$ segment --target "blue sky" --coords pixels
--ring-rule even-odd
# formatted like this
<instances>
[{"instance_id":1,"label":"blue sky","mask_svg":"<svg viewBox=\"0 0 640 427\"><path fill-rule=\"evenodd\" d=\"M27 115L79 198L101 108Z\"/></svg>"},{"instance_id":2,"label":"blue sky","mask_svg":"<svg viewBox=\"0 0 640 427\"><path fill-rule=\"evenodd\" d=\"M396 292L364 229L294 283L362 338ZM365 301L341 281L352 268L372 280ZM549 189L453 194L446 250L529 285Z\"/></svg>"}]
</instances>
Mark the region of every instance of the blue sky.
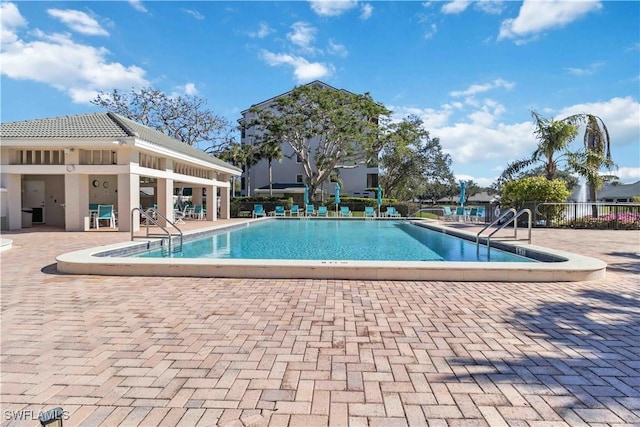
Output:
<instances>
[{"instance_id":1,"label":"blue sky","mask_svg":"<svg viewBox=\"0 0 640 427\"><path fill-rule=\"evenodd\" d=\"M421 117L432 136L439 137L444 150L452 156L454 174L460 179L472 179L481 185L490 185L509 161L529 156L535 146L531 110L550 118L585 112L602 116L611 134L613 155L622 182L640 181L640 3L633 1L453 1L409 1L207 2L113 1L93 2L1 2L1 118L3 122L99 111L88 102L99 92L152 86L168 94L193 94L208 100L209 109L235 123L243 109L315 79L355 93L368 93L391 109L398 120L411 113ZM577 149L582 141L579 137L573 144Z\"/></svg>"}]
</instances>

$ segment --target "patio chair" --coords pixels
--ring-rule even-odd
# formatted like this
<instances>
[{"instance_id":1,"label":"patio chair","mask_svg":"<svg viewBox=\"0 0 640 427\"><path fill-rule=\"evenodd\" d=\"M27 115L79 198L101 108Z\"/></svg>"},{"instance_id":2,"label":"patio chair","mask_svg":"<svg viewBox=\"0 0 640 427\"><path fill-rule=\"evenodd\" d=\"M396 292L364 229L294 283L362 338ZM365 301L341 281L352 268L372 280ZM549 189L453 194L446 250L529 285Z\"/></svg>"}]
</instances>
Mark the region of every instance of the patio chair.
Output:
<instances>
[{"instance_id":1,"label":"patio chair","mask_svg":"<svg viewBox=\"0 0 640 427\"><path fill-rule=\"evenodd\" d=\"M456 208L455 216L458 221L466 221L467 217L466 211L464 207L461 206Z\"/></svg>"},{"instance_id":2,"label":"patio chair","mask_svg":"<svg viewBox=\"0 0 640 427\"><path fill-rule=\"evenodd\" d=\"M285 211L284 206L275 206L274 216L285 216Z\"/></svg>"},{"instance_id":3,"label":"patio chair","mask_svg":"<svg viewBox=\"0 0 640 427\"><path fill-rule=\"evenodd\" d=\"M255 218L261 216L263 217L266 216L266 213L262 204L255 204L254 207L252 214L252 217Z\"/></svg>"},{"instance_id":4,"label":"patio chair","mask_svg":"<svg viewBox=\"0 0 640 427\"><path fill-rule=\"evenodd\" d=\"M376 215L374 208L370 206L366 206L364 212L364 216L367 217L375 217Z\"/></svg>"},{"instance_id":5,"label":"patio chair","mask_svg":"<svg viewBox=\"0 0 640 427\"><path fill-rule=\"evenodd\" d=\"M318 208L317 215L318 216L322 216L327 217L328 215L328 211L326 206L321 206Z\"/></svg>"},{"instance_id":6,"label":"patio chair","mask_svg":"<svg viewBox=\"0 0 640 427\"><path fill-rule=\"evenodd\" d=\"M191 217L194 219L203 220L204 218L204 210L202 205L196 204L198 205L195 205L191 214Z\"/></svg>"},{"instance_id":7,"label":"patio chair","mask_svg":"<svg viewBox=\"0 0 640 427\"><path fill-rule=\"evenodd\" d=\"M312 216L316 214L315 208L313 204L307 204L305 210L305 215L310 216Z\"/></svg>"},{"instance_id":8,"label":"patio chair","mask_svg":"<svg viewBox=\"0 0 640 427\"><path fill-rule=\"evenodd\" d=\"M116 226L115 214L113 209L113 205L98 205L97 209L97 213L94 218L94 224L96 229L99 229L100 221L108 221L110 228L115 228Z\"/></svg>"},{"instance_id":9,"label":"patio chair","mask_svg":"<svg viewBox=\"0 0 640 427\"><path fill-rule=\"evenodd\" d=\"M349 208L348 206L341 206L339 215L343 217L352 217L352 213Z\"/></svg>"},{"instance_id":10,"label":"patio chair","mask_svg":"<svg viewBox=\"0 0 640 427\"><path fill-rule=\"evenodd\" d=\"M392 206L390 206L386 208L386 213L385 213L387 217L401 217L401 214Z\"/></svg>"},{"instance_id":11,"label":"patio chair","mask_svg":"<svg viewBox=\"0 0 640 427\"><path fill-rule=\"evenodd\" d=\"M292 216L294 215L299 216L300 213L299 208L297 204L294 204L289 211L291 217Z\"/></svg>"},{"instance_id":12,"label":"patio chair","mask_svg":"<svg viewBox=\"0 0 640 427\"><path fill-rule=\"evenodd\" d=\"M442 208L444 213L443 220L446 221L451 221L455 219L454 213L452 212L450 207L449 206L445 206Z\"/></svg>"},{"instance_id":13,"label":"patio chair","mask_svg":"<svg viewBox=\"0 0 640 427\"><path fill-rule=\"evenodd\" d=\"M176 209L174 209L174 223L179 224L184 224L184 219L186 219L188 215L189 205L185 205L182 210Z\"/></svg>"}]
</instances>

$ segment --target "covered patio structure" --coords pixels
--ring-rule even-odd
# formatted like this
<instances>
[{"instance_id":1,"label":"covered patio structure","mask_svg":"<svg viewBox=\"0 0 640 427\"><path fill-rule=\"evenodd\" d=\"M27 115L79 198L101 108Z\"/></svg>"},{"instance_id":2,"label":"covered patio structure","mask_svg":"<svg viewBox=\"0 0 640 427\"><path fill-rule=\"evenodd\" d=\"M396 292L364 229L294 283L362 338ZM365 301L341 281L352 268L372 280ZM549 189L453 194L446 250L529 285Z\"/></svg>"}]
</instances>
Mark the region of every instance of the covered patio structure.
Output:
<instances>
[{"instance_id":1,"label":"covered patio structure","mask_svg":"<svg viewBox=\"0 0 640 427\"><path fill-rule=\"evenodd\" d=\"M67 231L88 230L91 226L91 212L96 205L112 205L117 215L117 223L119 231L137 231L140 227L140 216L131 210L154 206L161 215L157 220L162 226L173 219L177 188L192 188L192 203L204 206L205 220L229 219L230 191L230 177L241 175L241 170L196 148L114 113L92 113L87 114L5 123L1 124L0 132L1 150L0 162L2 166L1 183L6 215L3 219L3 228L13 230L25 227L25 211L31 211L31 222L63 227Z\"/></svg>"}]
</instances>

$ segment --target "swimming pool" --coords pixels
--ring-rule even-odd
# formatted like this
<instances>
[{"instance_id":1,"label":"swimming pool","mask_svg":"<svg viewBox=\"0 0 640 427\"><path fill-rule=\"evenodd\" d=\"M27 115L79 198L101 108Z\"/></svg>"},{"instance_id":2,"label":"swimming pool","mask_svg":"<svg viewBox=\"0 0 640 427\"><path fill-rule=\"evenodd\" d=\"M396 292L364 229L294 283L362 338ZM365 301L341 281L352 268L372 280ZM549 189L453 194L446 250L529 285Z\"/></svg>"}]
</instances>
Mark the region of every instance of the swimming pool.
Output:
<instances>
[{"instance_id":1,"label":"swimming pool","mask_svg":"<svg viewBox=\"0 0 640 427\"><path fill-rule=\"evenodd\" d=\"M248 226L230 231L220 232L185 243L181 251L170 253L160 248L132 256L146 257L248 259L330 260L389 261L448 261L534 262L534 260L496 249L489 252L485 246L477 246L473 242L432 230L407 221L393 220L377 221L280 219L248 224Z\"/></svg>"},{"instance_id":2,"label":"swimming pool","mask_svg":"<svg viewBox=\"0 0 640 427\"><path fill-rule=\"evenodd\" d=\"M492 248L498 248L541 262L430 261L398 261L278 259L186 258L164 258L132 257L131 255L159 247L160 242L157 238L146 241L130 241L67 253L56 257L57 269L60 273L135 276L157 276L231 278L325 279L371 280L454 281L481 282L487 281L504 282L541 282L597 280L606 276L606 264L600 260L569 252L546 248L518 241L504 242L492 240ZM375 222L389 220L351 218L347 219L321 218L303 219L261 218L257 219L230 220L225 223L195 231L184 237L188 240L194 240L215 233L230 231L272 221L358 221ZM451 234L475 243L475 234L449 227L436 221L415 219L414 224L444 234ZM362 248L363 253L370 245ZM476 251L474 243L472 252Z\"/></svg>"}]
</instances>

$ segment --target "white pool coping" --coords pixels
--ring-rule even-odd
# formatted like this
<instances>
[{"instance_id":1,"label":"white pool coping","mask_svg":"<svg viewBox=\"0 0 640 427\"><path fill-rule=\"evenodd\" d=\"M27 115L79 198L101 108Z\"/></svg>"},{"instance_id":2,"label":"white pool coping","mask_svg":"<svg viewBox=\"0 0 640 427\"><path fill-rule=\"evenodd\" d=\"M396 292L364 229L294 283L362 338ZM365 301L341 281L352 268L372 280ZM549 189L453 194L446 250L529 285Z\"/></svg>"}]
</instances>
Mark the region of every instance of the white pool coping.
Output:
<instances>
[{"instance_id":1,"label":"white pool coping","mask_svg":"<svg viewBox=\"0 0 640 427\"><path fill-rule=\"evenodd\" d=\"M133 276L208 277L233 278L382 280L439 281L486 282L566 282L595 280L604 278L606 274L606 263L597 259L563 251L532 245L522 241L502 242L499 244L520 247L520 251L534 251L566 260L555 262L494 262L398 261L289 260L212 259L162 258L144 258L105 256L96 256L101 253L129 248L145 242L141 239L81 250L57 256L57 268L59 272L70 274ZM475 241L475 235L441 226L432 226L428 228L437 228L448 234L466 235ZM191 234L223 229L229 226L220 226L196 231ZM263 218L246 222L269 220Z\"/></svg>"}]
</instances>

